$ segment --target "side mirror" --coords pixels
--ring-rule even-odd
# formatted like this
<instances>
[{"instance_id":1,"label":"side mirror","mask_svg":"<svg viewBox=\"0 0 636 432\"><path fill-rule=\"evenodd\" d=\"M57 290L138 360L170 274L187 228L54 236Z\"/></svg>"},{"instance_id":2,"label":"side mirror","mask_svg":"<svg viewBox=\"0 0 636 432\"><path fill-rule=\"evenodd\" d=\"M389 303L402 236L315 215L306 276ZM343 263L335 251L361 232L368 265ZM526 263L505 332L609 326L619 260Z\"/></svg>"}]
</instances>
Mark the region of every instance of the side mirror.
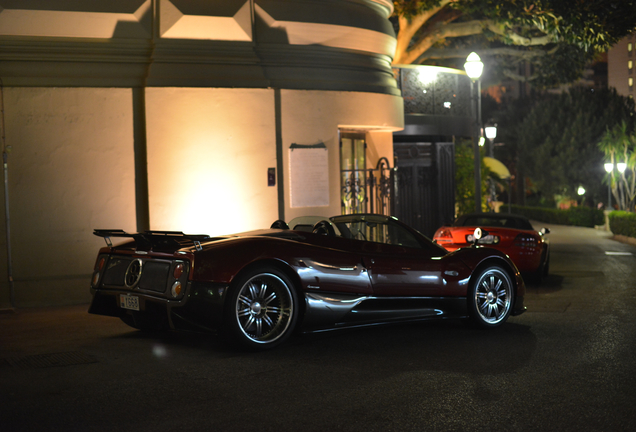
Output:
<instances>
[{"instance_id":1,"label":"side mirror","mask_svg":"<svg viewBox=\"0 0 636 432\"><path fill-rule=\"evenodd\" d=\"M541 229L540 232L543 235L548 234L550 233L550 229L545 227Z\"/></svg>"}]
</instances>

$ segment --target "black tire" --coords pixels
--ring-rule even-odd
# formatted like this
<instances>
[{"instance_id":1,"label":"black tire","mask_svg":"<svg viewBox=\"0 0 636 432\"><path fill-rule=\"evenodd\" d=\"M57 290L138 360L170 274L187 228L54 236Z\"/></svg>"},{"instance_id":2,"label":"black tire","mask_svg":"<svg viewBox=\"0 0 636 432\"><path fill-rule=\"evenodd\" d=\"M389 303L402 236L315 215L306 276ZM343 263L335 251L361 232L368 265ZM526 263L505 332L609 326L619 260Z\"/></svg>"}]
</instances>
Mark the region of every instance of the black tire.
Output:
<instances>
[{"instance_id":1,"label":"black tire","mask_svg":"<svg viewBox=\"0 0 636 432\"><path fill-rule=\"evenodd\" d=\"M294 330L298 315L298 302L297 295L289 278L282 272L276 269L263 267L251 271L237 279L232 285L226 304L224 319L224 325L226 336L230 342L252 350L262 350L274 347L284 342Z\"/></svg>"},{"instance_id":2,"label":"black tire","mask_svg":"<svg viewBox=\"0 0 636 432\"><path fill-rule=\"evenodd\" d=\"M473 323L482 328L492 328L497 327L505 323L509 316L514 304L514 288L510 277L504 269L498 266L493 265L483 269L473 277L468 297L469 312Z\"/></svg>"}]
</instances>

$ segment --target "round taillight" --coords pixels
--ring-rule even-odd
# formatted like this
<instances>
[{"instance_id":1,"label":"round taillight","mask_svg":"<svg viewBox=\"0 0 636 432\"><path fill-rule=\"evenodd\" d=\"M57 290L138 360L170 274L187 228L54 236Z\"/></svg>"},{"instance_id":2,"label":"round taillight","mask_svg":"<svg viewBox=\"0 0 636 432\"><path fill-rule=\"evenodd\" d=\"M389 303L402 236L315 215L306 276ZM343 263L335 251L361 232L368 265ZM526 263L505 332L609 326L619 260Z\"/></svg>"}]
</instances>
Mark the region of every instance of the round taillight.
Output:
<instances>
[{"instance_id":1,"label":"round taillight","mask_svg":"<svg viewBox=\"0 0 636 432\"><path fill-rule=\"evenodd\" d=\"M176 265L173 272L173 275L175 279L179 279L182 275L184 270L184 265L181 263L180 263Z\"/></svg>"},{"instance_id":2,"label":"round taillight","mask_svg":"<svg viewBox=\"0 0 636 432\"><path fill-rule=\"evenodd\" d=\"M172 286L171 291L172 296L175 298L176 298L181 294L182 290L182 284L180 281L176 281Z\"/></svg>"}]
</instances>

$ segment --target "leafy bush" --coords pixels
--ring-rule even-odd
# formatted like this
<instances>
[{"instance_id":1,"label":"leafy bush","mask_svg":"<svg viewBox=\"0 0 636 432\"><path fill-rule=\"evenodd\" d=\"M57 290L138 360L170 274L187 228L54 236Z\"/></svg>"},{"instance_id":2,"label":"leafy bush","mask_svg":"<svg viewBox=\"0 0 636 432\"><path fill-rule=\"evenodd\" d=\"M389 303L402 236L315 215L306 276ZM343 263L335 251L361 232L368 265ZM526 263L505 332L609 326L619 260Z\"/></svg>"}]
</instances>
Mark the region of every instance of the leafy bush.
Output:
<instances>
[{"instance_id":1,"label":"leafy bush","mask_svg":"<svg viewBox=\"0 0 636 432\"><path fill-rule=\"evenodd\" d=\"M527 207L510 205L512 213L523 215L530 219L548 223L588 227L592 227L604 224L604 215L602 210L594 209L587 207L573 207L567 210L552 209L537 207ZM501 207L501 212L506 213L509 207L506 205Z\"/></svg>"},{"instance_id":2,"label":"leafy bush","mask_svg":"<svg viewBox=\"0 0 636 432\"><path fill-rule=\"evenodd\" d=\"M624 211L614 211L609 214L609 223L611 232L617 235L622 235L630 237L636 238L636 214Z\"/></svg>"}]
</instances>

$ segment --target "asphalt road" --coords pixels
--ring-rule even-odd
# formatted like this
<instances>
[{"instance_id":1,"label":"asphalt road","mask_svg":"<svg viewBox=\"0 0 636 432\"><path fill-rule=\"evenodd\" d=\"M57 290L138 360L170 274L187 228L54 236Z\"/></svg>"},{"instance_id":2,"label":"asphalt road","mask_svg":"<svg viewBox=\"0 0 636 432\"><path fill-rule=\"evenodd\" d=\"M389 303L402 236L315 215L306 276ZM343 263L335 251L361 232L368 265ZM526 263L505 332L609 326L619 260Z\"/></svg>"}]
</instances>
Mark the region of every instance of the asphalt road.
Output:
<instances>
[{"instance_id":1,"label":"asphalt road","mask_svg":"<svg viewBox=\"0 0 636 432\"><path fill-rule=\"evenodd\" d=\"M437 431L636 431L636 247L611 240L606 233L590 229L550 226L552 247L551 275L543 285L530 285L527 300L528 311L495 331L474 330L454 321L419 323L298 337L278 349L263 353L240 353L222 344L220 339L185 333L147 334L130 329L116 319L86 314L87 306L20 310L0 315L0 431Z\"/></svg>"}]
</instances>

